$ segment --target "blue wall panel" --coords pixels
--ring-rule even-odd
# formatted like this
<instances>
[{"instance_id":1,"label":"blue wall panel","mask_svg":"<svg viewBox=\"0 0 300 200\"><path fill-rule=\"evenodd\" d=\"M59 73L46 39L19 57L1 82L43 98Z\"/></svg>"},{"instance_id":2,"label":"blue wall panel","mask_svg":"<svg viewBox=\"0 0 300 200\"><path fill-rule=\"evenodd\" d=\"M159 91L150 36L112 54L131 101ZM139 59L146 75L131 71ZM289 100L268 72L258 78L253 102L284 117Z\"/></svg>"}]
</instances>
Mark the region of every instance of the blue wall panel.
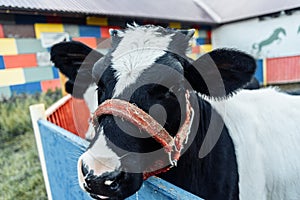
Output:
<instances>
[{"instance_id":1,"label":"blue wall panel","mask_svg":"<svg viewBox=\"0 0 300 200\"><path fill-rule=\"evenodd\" d=\"M19 85L14 85L10 86L10 87L12 93L20 94L24 93L33 94L40 92L42 92L42 90L40 82L34 82L30 83L27 83Z\"/></svg>"},{"instance_id":2,"label":"blue wall panel","mask_svg":"<svg viewBox=\"0 0 300 200\"><path fill-rule=\"evenodd\" d=\"M206 44L206 39L204 38L196 38L196 45L201 45Z\"/></svg>"},{"instance_id":3,"label":"blue wall panel","mask_svg":"<svg viewBox=\"0 0 300 200\"><path fill-rule=\"evenodd\" d=\"M79 31L80 37L92 37L101 38L101 36L100 27L98 26L86 26L83 25L79 26Z\"/></svg>"},{"instance_id":4,"label":"blue wall panel","mask_svg":"<svg viewBox=\"0 0 300 200\"><path fill-rule=\"evenodd\" d=\"M0 56L0 69L5 69L5 64L4 63L3 56Z\"/></svg>"},{"instance_id":5,"label":"blue wall panel","mask_svg":"<svg viewBox=\"0 0 300 200\"><path fill-rule=\"evenodd\" d=\"M263 61L264 60L260 59L256 61L257 67L255 74L255 76L261 85L262 84L263 84Z\"/></svg>"},{"instance_id":6,"label":"blue wall panel","mask_svg":"<svg viewBox=\"0 0 300 200\"><path fill-rule=\"evenodd\" d=\"M54 79L60 78L59 77L59 70L57 68L53 67L52 66L53 78Z\"/></svg>"}]
</instances>

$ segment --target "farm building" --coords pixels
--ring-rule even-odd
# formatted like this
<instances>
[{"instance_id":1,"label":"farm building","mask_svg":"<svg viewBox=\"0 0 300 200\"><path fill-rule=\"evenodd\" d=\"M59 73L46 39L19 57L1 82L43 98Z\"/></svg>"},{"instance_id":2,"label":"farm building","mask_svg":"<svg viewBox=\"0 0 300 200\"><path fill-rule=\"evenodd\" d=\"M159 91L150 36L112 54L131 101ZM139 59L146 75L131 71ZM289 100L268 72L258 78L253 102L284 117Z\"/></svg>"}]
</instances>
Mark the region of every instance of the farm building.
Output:
<instances>
[{"instance_id":1,"label":"farm building","mask_svg":"<svg viewBox=\"0 0 300 200\"><path fill-rule=\"evenodd\" d=\"M238 3L234 1L226 1L229 5L238 4L241 9L234 8L234 10L224 9L225 4L215 1L206 2L214 9L217 14L215 18L224 23L212 30L212 44L213 48L224 47L231 47L239 49L249 53L257 59L257 71L256 76L261 84L267 85L291 83L299 82L300 78L300 51L298 47L300 43L300 22L299 24L300 14L299 9L300 1L263 1L246 2L242 1ZM244 16L243 20L238 16Z\"/></svg>"},{"instance_id":2,"label":"farm building","mask_svg":"<svg viewBox=\"0 0 300 200\"><path fill-rule=\"evenodd\" d=\"M34 93L48 90L49 89L61 88L61 76L56 68L53 67L49 59L49 48L56 43L65 40L73 40L82 42L93 48L99 48L100 51L105 51L105 40L109 37L108 28L124 28L127 23L135 22L141 24L153 23L174 28L196 28L197 30L193 43L193 47L190 53L195 57L200 53L200 47L206 51L211 50L211 26L213 21L208 15L204 16L197 6L192 1L188 4L180 1L173 5L172 10L176 10L176 12L165 12L164 8L170 4L170 2L151 2L146 6L144 1L129 2L125 1L119 6L124 9L118 10L115 6L117 3L113 1L108 2L91 0L83 3L79 1L47 1L42 4L38 1L0 1L0 38L0 96L8 97L15 93ZM164 9L157 9L157 6ZM187 13L185 9L190 10Z\"/></svg>"},{"instance_id":3,"label":"farm building","mask_svg":"<svg viewBox=\"0 0 300 200\"><path fill-rule=\"evenodd\" d=\"M139 24L146 24L151 23L174 28L195 28L197 32L194 36L189 54L192 58L196 58L202 53L217 47L235 47L252 54L258 59L258 66L257 77L262 84L271 84L293 82L299 81L300 77L299 57L300 53L296 42L300 40L299 30L300 24L298 23L300 15L297 9L300 5L300 1L278 1L274 2L268 1L255 1L247 2L247 7L244 1L237 3L230 0L220 2L214 1L193 0L187 1L180 0L172 1L118 1L100 1L90 0L83 2L78 0L68 1L11 1L1 0L0 8L0 97L8 97L15 93L33 93L61 88L63 78L49 60L49 48L54 44L63 40L71 40L80 41L92 47L104 52L108 45L104 42L109 36L108 32L109 28L124 28L127 23L135 22ZM230 8L225 5L235 5Z\"/></svg>"}]
</instances>

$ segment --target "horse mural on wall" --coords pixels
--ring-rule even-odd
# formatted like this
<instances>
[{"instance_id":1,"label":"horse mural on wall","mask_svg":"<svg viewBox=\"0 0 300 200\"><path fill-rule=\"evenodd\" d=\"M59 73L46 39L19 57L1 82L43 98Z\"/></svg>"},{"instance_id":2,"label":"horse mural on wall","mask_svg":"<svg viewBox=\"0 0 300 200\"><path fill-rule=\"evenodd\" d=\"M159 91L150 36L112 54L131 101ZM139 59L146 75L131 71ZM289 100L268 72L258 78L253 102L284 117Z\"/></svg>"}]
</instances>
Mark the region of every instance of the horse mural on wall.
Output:
<instances>
[{"instance_id":1,"label":"horse mural on wall","mask_svg":"<svg viewBox=\"0 0 300 200\"><path fill-rule=\"evenodd\" d=\"M275 42L276 41L281 42L282 38L281 39L280 35L286 36L286 30L284 28L280 27L276 29L275 29L271 35L265 39L260 42L256 43L255 42L252 46L252 50L257 50L257 55L259 55L264 47L268 46ZM298 32L299 34L299 29Z\"/></svg>"}]
</instances>

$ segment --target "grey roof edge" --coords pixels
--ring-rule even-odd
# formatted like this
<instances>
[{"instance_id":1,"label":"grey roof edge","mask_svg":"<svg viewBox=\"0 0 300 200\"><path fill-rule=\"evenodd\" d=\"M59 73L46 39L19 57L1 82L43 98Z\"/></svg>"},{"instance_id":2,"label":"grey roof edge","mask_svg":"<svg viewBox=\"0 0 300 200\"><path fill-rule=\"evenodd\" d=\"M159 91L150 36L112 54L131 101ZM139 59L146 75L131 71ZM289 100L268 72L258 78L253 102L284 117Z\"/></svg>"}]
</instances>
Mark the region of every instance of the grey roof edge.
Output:
<instances>
[{"instance_id":1,"label":"grey roof edge","mask_svg":"<svg viewBox=\"0 0 300 200\"><path fill-rule=\"evenodd\" d=\"M248 0L240 0L241 3L239 4L234 0L222 0L222 3L218 0L193 0L196 4L208 13L214 20L218 25L240 21L258 17L268 15L275 13L293 9L300 9L300 0L284 0L286 1L278 0L252 0L250 4ZM225 5L230 5L229 12L223 9ZM260 9L254 9L259 5Z\"/></svg>"},{"instance_id":2,"label":"grey roof edge","mask_svg":"<svg viewBox=\"0 0 300 200\"><path fill-rule=\"evenodd\" d=\"M222 21L221 17L212 9L204 3L202 1L198 0L193 0L195 4L204 10L215 22L216 23L221 23Z\"/></svg>"},{"instance_id":3,"label":"grey roof edge","mask_svg":"<svg viewBox=\"0 0 300 200\"><path fill-rule=\"evenodd\" d=\"M290 7L279 9L273 10L267 13L261 15L255 14L257 15L253 14L255 15L249 15L242 18L236 18L238 17L226 19L222 20L219 24L224 24L236 22L244 20L256 18L258 17L272 15L274 13L281 12L293 9L300 9L300 5L297 7Z\"/></svg>"},{"instance_id":4,"label":"grey roof edge","mask_svg":"<svg viewBox=\"0 0 300 200\"><path fill-rule=\"evenodd\" d=\"M247 0L237 4L235 0L224 0L221 2L218 0L154 0L150 1L152 2L140 0L125 0L121 1L115 0L88 0L84 1L78 0L48 0L41 1L39 0L0 0L0 12L5 13L42 14L64 16L80 15L87 16L99 16L132 18L136 19L157 20L192 23L209 25L214 26L257 17L276 12L292 9L298 6L300 7L300 0L286 0L286 4L279 3L271 0L254 0L250 2ZM235 5L236 7L231 6L228 10L224 10L223 7L229 4ZM265 6L260 9L255 8L260 5ZM242 5L246 3L249 7ZM114 6L119 3L118 7ZM264 3L268 3L267 7Z\"/></svg>"},{"instance_id":5,"label":"grey roof edge","mask_svg":"<svg viewBox=\"0 0 300 200\"><path fill-rule=\"evenodd\" d=\"M195 23L212 25L216 25L216 21L209 16L207 12L195 5L192 0L187 3L183 0L177 0L177 5L170 9L161 8L165 11L157 10L158 5L157 0L155 5L150 8L146 8L146 6L140 10L136 8L131 9L129 5L119 9L112 8L114 2L111 3L106 1L105 3L100 6L92 6L96 3L92 0L90 1L91 5L83 5L80 1L76 0L70 0L70 5L64 2L59 2L60 5L55 5L53 0L53 3L45 4L40 4L39 2L35 1L24 3L24 1L4 0L0 0L0 12L5 13L21 13L25 14L34 13L49 14L53 13L55 15L66 15L70 14L85 15L106 16L121 17L136 18L154 20L174 21L191 23ZM141 3L135 7L143 6L143 4ZM182 7L183 3L188 8ZM165 1L163 6L167 6ZM190 11L192 12L187 12L187 8ZM173 12L176 10L178 12Z\"/></svg>"},{"instance_id":6,"label":"grey roof edge","mask_svg":"<svg viewBox=\"0 0 300 200\"><path fill-rule=\"evenodd\" d=\"M141 15L133 15L127 14L126 16L118 14L110 14L94 12L87 12L69 11L67 12L58 10L40 9L31 9L33 8L28 9L14 8L8 7L10 8L2 7L0 5L0 13L11 14L40 14L44 15L43 14L51 16L57 16L74 17L85 16L106 17L117 17L130 18L144 20L148 21L154 20L152 21L161 20L168 22L176 22L196 24L215 26L218 25L216 24L218 23L199 20L179 19L172 18L168 18L164 17L164 18L157 16L158 17L153 16ZM76 15L78 16L74 16L74 14ZM9 11L6 10L9 9Z\"/></svg>"}]
</instances>

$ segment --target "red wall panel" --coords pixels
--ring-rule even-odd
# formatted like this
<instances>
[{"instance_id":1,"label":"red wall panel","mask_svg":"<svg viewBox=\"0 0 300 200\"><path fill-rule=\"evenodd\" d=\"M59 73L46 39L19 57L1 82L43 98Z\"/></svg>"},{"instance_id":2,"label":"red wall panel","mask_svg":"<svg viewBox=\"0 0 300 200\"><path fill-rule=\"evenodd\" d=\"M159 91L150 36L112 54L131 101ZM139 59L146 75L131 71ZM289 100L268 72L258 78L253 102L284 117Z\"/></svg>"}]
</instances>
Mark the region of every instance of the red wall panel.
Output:
<instances>
[{"instance_id":1,"label":"red wall panel","mask_svg":"<svg viewBox=\"0 0 300 200\"><path fill-rule=\"evenodd\" d=\"M97 47L97 41L95 37L73 37L72 40L81 42L93 49Z\"/></svg>"},{"instance_id":2,"label":"red wall panel","mask_svg":"<svg viewBox=\"0 0 300 200\"><path fill-rule=\"evenodd\" d=\"M266 71L267 79L267 83L286 83L291 82L300 81L300 56L293 56L291 57L271 58L266 60L267 72Z\"/></svg>"},{"instance_id":3,"label":"red wall panel","mask_svg":"<svg viewBox=\"0 0 300 200\"><path fill-rule=\"evenodd\" d=\"M53 90L58 89L62 88L61 87L61 84L60 79L53 79L55 80L51 80L41 81L41 85L42 91L47 92L49 90L55 91Z\"/></svg>"},{"instance_id":4,"label":"red wall panel","mask_svg":"<svg viewBox=\"0 0 300 200\"><path fill-rule=\"evenodd\" d=\"M2 24L0 24L0 38L4 38L4 33Z\"/></svg>"},{"instance_id":5,"label":"red wall panel","mask_svg":"<svg viewBox=\"0 0 300 200\"><path fill-rule=\"evenodd\" d=\"M36 67L37 65L37 63L36 54L18 54L20 55L15 55L3 56L5 67L7 69L11 68L15 68Z\"/></svg>"}]
</instances>

